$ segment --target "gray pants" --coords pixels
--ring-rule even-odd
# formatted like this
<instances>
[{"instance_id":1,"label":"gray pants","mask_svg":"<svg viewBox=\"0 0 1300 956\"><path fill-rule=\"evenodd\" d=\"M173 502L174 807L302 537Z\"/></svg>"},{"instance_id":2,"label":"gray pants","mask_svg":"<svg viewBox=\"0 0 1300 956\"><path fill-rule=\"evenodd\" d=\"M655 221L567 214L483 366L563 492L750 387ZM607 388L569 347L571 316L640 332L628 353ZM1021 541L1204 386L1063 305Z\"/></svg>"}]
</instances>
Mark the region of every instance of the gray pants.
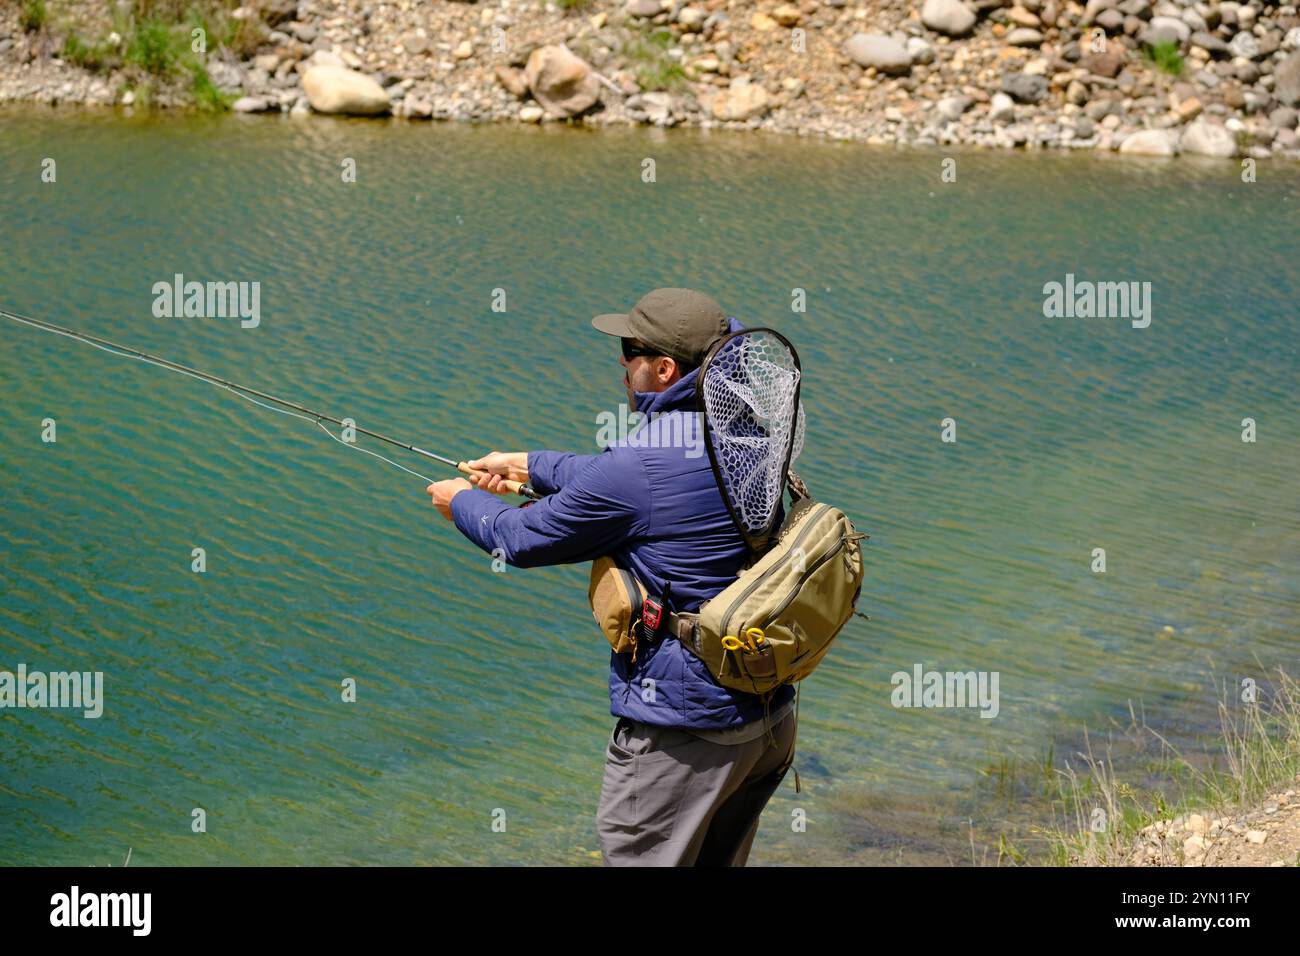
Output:
<instances>
[{"instance_id":1,"label":"gray pants","mask_svg":"<svg viewBox=\"0 0 1300 956\"><path fill-rule=\"evenodd\" d=\"M602 856L606 865L688 866L744 866L764 807L785 775L794 758L795 720L791 713L772 729L775 747L766 734L743 744L721 744L705 740L681 730L619 718L609 738L597 822Z\"/></svg>"}]
</instances>

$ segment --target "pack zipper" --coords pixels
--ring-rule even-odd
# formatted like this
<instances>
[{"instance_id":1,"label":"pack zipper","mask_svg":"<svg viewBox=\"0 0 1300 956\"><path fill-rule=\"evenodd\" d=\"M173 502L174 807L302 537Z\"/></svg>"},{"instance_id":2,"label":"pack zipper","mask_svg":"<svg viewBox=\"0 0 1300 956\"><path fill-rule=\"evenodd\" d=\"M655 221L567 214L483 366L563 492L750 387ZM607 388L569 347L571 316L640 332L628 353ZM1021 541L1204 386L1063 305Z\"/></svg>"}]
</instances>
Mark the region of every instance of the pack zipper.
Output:
<instances>
[{"instance_id":1,"label":"pack zipper","mask_svg":"<svg viewBox=\"0 0 1300 956\"><path fill-rule=\"evenodd\" d=\"M834 546L828 550L810 567L801 576L796 587L792 589L785 600L761 626L765 629L780 616L815 572L831 558L843 550L848 536L843 536Z\"/></svg>"},{"instance_id":2,"label":"pack zipper","mask_svg":"<svg viewBox=\"0 0 1300 956\"><path fill-rule=\"evenodd\" d=\"M735 611L768 576L772 572L772 568L770 568L753 581L745 590L732 604L724 615L722 622L722 633L725 637L730 632L730 623ZM805 524L794 541L792 548L798 548L811 529L816 518L815 511L811 511L804 520ZM822 503L816 507L824 511L830 508L829 504Z\"/></svg>"},{"instance_id":3,"label":"pack zipper","mask_svg":"<svg viewBox=\"0 0 1300 956\"><path fill-rule=\"evenodd\" d=\"M643 604L639 586L635 577L631 572L615 565L617 571L627 593L631 610L629 632L628 636L632 643L631 662L635 663L638 649L637 630L639 626L639 620L643 611Z\"/></svg>"}]
</instances>

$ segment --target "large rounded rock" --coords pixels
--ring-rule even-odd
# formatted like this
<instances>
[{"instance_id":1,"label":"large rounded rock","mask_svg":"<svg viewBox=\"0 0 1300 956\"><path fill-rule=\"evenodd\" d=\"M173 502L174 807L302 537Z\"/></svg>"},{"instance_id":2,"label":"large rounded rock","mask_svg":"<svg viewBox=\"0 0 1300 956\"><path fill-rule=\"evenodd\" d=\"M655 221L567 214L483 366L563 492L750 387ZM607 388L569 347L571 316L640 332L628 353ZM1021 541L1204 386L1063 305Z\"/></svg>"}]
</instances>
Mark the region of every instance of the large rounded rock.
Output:
<instances>
[{"instance_id":1,"label":"large rounded rock","mask_svg":"<svg viewBox=\"0 0 1300 956\"><path fill-rule=\"evenodd\" d=\"M1127 137L1120 146L1119 152L1125 154L1155 156L1173 156L1177 151L1177 146L1173 137L1164 130L1140 130Z\"/></svg>"},{"instance_id":2,"label":"large rounded rock","mask_svg":"<svg viewBox=\"0 0 1300 956\"><path fill-rule=\"evenodd\" d=\"M1221 126L1213 124L1199 118L1185 129L1180 140L1180 149L1186 153L1223 158L1231 158L1236 155L1237 147L1234 135Z\"/></svg>"},{"instance_id":3,"label":"large rounded rock","mask_svg":"<svg viewBox=\"0 0 1300 956\"><path fill-rule=\"evenodd\" d=\"M376 81L358 72L342 67L327 65L320 65L309 68L302 78L302 86L312 108L321 113L355 115L380 115L388 112L390 108L390 97Z\"/></svg>"},{"instance_id":4,"label":"large rounded rock","mask_svg":"<svg viewBox=\"0 0 1300 956\"><path fill-rule=\"evenodd\" d=\"M1290 54L1282 64L1275 69L1274 74L1275 83L1273 93L1274 97L1284 106L1300 106L1300 50Z\"/></svg>"},{"instance_id":5,"label":"large rounded rock","mask_svg":"<svg viewBox=\"0 0 1300 956\"><path fill-rule=\"evenodd\" d=\"M711 110L715 118L725 121L743 121L762 114L769 108L769 95L762 85L752 83L746 79L738 78L732 82L729 88L719 93L712 101Z\"/></svg>"},{"instance_id":6,"label":"large rounded rock","mask_svg":"<svg viewBox=\"0 0 1300 956\"><path fill-rule=\"evenodd\" d=\"M902 74L908 72L911 66L911 58L906 48L901 44L888 37L877 34L857 33L844 44L844 53L856 63L864 68L873 67L883 73L892 74Z\"/></svg>"},{"instance_id":7,"label":"large rounded rock","mask_svg":"<svg viewBox=\"0 0 1300 956\"><path fill-rule=\"evenodd\" d=\"M588 64L562 45L547 45L533 50L528 59L525 74L528 86L535 99L553 115L561 117L574 116L592 107L599 99L599 82Z\"/></svg>"},{"instance_id":8,"label":"large rounded rock","mask_svg":"<svg viewBox=\"0 0 1300 956\"><path fill-rule=\"evenodd\" d=\"M961 0L926 0L922 8L921 15L922 23L931 30L950 36L964 36L973 29L976 19L975 13Z\"/></svg>"}]
</instances>

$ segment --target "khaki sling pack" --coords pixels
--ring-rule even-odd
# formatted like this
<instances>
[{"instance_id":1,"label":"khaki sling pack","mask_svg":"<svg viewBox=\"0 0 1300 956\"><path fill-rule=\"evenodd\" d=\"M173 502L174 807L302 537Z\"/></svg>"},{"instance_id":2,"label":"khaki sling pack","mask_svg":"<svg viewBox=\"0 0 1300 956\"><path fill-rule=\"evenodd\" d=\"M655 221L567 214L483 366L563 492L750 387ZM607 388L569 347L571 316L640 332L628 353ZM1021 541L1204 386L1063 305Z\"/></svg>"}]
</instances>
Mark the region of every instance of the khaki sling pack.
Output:
<instances>
[{"instance_id":1,"label":"khaki sling pack","mask_svg":"<svg viewBox=\"0 0 1300 956\"><path fill-rule=\"evenodd\" d=\"M704 604L696 614L666 614L666 630L704 662L720 685L754 694L766 694L785 684L803 680L816 668L855 609L864 574L860 541L869 536L856 530L841 510L805 495L796 499L772 543L724 590ZM635 653L647 603L654 602L630 571L618 567L610 557L593 562L589 592L594 616L616 653Z\"/></svg>"},{"instance_id":2,"label":"khaki sling pack","mask_svg":"<svg viewBox=\"0 0 1300 956\"><path fill-rule=\"evenodd\" d=\"M710 672L721 685L755 694L767 694L782 685L801 681L815 669L855 610L864 574L860 541L869 536L856 530L841 509L803 496L792 505L774 541L731 585L703 605L697 614L670 615L669 630L709 667Z\"/></svg>"}]
</instances>

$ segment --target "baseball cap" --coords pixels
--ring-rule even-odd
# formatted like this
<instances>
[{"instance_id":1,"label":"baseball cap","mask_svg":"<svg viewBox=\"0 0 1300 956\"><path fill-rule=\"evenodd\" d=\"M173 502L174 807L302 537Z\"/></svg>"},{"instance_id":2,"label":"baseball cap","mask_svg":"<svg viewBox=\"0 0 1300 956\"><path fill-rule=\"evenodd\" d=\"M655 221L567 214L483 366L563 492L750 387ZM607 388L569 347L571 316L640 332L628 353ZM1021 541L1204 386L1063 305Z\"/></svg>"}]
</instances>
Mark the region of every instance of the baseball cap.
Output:
<instances>
[{"instance_id":1,"label":"baseball cap","mask_svg":"<svg viewBox=\"0 0 1300 956\"><path fill-rule=\"evenodd\" d=\"M601 332L625 338L633 338L691 368L699 367L713 342L727 333L729 326L728 318L716 300L703 292L682 288L659 288L643 296L628 313L601 314L592 319L592 325Z\"/></svg>"}]
</instances>

